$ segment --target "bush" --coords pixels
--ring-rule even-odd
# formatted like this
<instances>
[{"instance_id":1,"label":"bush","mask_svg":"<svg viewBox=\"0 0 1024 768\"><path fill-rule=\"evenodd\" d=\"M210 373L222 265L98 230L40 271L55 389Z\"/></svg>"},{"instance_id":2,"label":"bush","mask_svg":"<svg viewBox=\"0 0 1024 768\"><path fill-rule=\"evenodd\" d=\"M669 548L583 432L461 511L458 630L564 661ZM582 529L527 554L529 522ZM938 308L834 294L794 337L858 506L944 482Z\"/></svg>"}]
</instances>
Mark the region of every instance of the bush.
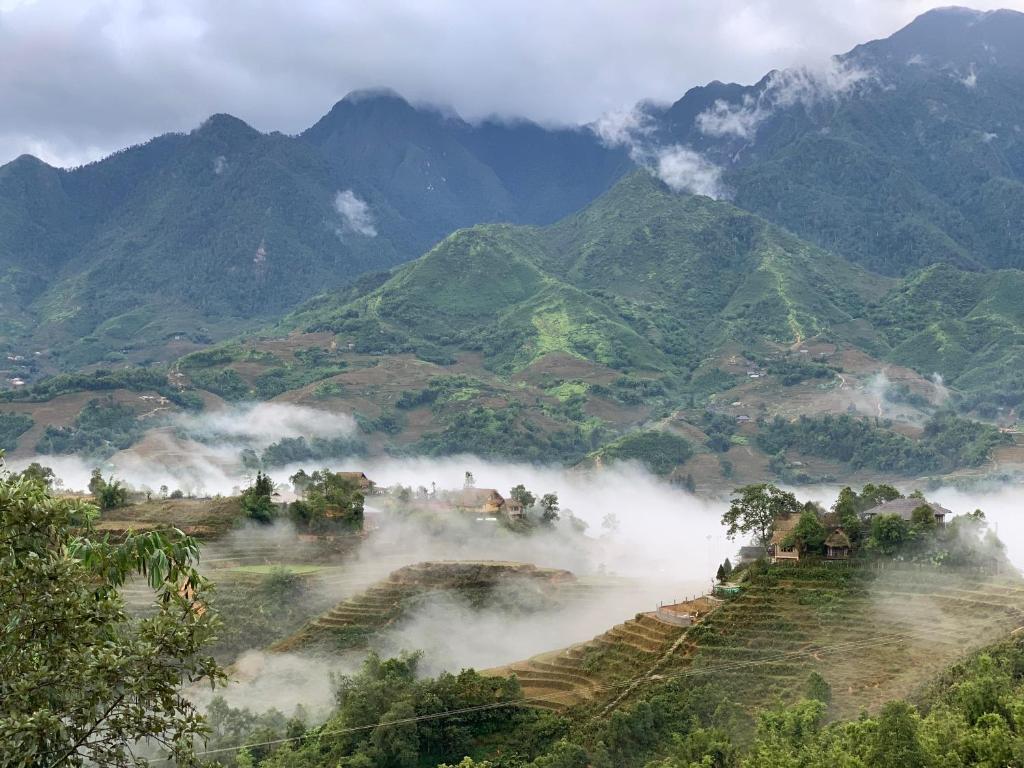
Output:
<instances>
[{"instance_id":1,"label":"bush","mask_svg":"<svg viewBox=\"0 0 1024 768\"><path fill-rule=\"evenodd\" d=\"M0 450L12 451L16 448L19 437L34 425L34 421L29 415L13 412L0 412Z\"/></svg>"}]
</instances>

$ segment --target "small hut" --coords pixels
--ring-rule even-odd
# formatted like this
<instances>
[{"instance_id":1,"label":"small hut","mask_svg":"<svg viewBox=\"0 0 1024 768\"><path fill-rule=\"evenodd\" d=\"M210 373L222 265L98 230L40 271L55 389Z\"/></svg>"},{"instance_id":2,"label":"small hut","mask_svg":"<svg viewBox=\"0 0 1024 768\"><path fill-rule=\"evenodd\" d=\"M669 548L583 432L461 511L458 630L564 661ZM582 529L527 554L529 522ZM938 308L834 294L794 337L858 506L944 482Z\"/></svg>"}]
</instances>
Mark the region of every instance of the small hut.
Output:
<instances>
[{"instance_id":1,"label":"small hut","mask_svg":"<svg viewBox=\"0 0 1024 768\"><path fill-rule=\"evenodd\" d=\"M829 560L845 560L849 558L851 550L851 543L845 531L841 527L833 530L824 542L825 546L825 558Z\"/></svg>"},{"instance_id":2,"label":"small hut","mask_svg":"<svg viewBox=\"0 0 1024 768\"><path fill-rule=\"evenodd\" d=\"M769 554L773 563L784 562L797 562L800 558L799 550L795 545L786 541L794 530L799 520L799 515L794 514L786 517L776 519L774 532L769 545Z\"/></svg>"}]
</instances>

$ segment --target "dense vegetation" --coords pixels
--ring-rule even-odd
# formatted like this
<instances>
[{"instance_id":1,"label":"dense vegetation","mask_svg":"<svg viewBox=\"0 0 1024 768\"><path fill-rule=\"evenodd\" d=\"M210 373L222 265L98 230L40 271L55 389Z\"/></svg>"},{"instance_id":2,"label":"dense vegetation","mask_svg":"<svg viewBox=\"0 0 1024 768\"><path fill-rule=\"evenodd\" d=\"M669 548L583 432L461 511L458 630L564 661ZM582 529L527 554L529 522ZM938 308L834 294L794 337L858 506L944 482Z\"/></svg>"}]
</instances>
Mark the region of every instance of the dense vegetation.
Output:
<instances>
[{"instance_id":1,"label":"dense vegetation","mask_svg":"<svg viewBox=\"0 0 1024 768\"><path fill-rule=\"evenodd\" d=\"M646 431L632 433L613 442L601 449L597 454L600 459L611 462L616 461L637 461L656 474L666 474L689 459L693 454L693 449L689 442L683 438L664 431Z\"/></svg>"},{"instance_id":2,"label":"dense vegetation","mask_svg":"<svg viewBox=\"0 0 1024 768\"><path fill-rule=\"evenodd\" d=\"M70 427L47 427L35 447L38 452L49 454L76 454L87 456L106 457L118 450L129 447L141 436L143 428L131 407L108 398L90 400L82 409Z\"/></svg>"},{"instance_id":3,"label":"dense vegetation","mask_svg":"<svg viewBox=\"0 0 1024 768\"><path fill-rule=\"evenodd\" d=\"M805 455L818 456L846 463L856 469L864 468L906 475L948 471L961 466L978 466L986 461L992 448L1009 441L1008 437L989 425L957 417L949 412L940 412L927 421L922 438L916 441L891 430L885 424L848 415L801 416L798 420L790 421L777 417L765 425L758 435L758 445L770 455L792 450Z\"/></svg>"},{"instance_id":4,"label":"dense vegetation","mask_svg":"<svg viewBox=\"0 0 1024 768\"><path fill-rule=\"evenodd\" d=\"M5 291L0 324L18 332L25 344L35 331L46 341L55 339L61 360L81 365L159 346L176 339L203 340L239 330L242 319L275 315L321 291L345 285L359 275L410 259L456 227L493 220L547 223L581 206L605 189L628 164L624 151L604 148L593 132L567 129L544 130L530 124L470 124L428 108L416 109L393 93L358 94L341 102L303 135L262 134L229 115L215 115L189 134L168 134L71 171L53 168L27 155L0 168L0 274L17 280L9 303ZM61 268L73 261L76 268L65 278Z\"/></svg>"},{"instance_id":5,"label":"dense vegetation","mask_svg":"<svg viewBox=\"0 0 1024 768\"><path fill-rule=\"evenodd\" d=\"M78 537L89 532L98 510L80 500L54 498L45 483L31 476L13 477L0 469L0 613L4 618L4 632L0 634L0 696L4 703L0 716L0 763L7 765L131 766L147 764L133 749L144 738L162 752L186 763L193 752L193 739L203 732L203 721L193 704L181 694L181 687L206 679L215 683L223 677L214 661L201 653L216 628L215 617L202 606L208 584L194 569L199 544L175 532L130 535L121 543ZM119 591L129 577L142 575L154 591L151 609L144 618L129 618Z\"/></svg>"},{"instance_id":6,"label":"dense vegetation","mask_svg":"<svg viewBox=\"0 0 1024 768\"><path fill-rule=\"evenodd\" d=\"M14 412L0 412L0 450L13 450L17 445L18 438L33 426L34 420L26 414Z\"/></svg>"},{"instance_id":7,"label":"dense vegetation","mask_svg":"<svg viewBox=\"0 0 1024 768\"><path fill-rule=\"evenodd\" d=\"M169 384L166 372L152 368L128 368L114 370L99 369L88 373L66 373L47 378L30 387L0 392L0 401L25 401L34 402L50 400L61 395L84 391L105 391L124 389L139 392L152 391L183 407L196 410L201 409L203 402L193 393L179 390Z\"/></svg>"}]
</instances>

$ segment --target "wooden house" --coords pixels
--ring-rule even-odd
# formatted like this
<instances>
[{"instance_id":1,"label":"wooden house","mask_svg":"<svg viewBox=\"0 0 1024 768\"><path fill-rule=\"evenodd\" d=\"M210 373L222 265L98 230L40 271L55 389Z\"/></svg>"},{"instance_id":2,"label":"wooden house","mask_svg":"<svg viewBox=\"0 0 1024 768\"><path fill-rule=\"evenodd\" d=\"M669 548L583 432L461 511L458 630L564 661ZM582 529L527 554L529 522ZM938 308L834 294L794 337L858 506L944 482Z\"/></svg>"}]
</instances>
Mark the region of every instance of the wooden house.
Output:
<instances>
[{"instance_id":1,"label":"wooden house","mask_svg":"<svg viewBox=\"0 0 1024 768\"><path fill-rule=\"evenodd\" d=\"M844 560L849 559L852 547L849 538L841 527L836 527L825 540L825 558L829 560Z\"/></svg>"},{"instance_id":2,"label":"wooden house","mask_svg":"<svg viewBox=\"0 0 1024 768\"><path fill-rule=\"evenodd\" d=\"M772 563L785 562L797 562L800 558L799 549L792 543L787 544L786 540L794 530L799 521L799 515L794 514L787 517L777 519L772 537L768 548L770 558Z\"/></svg>"},{"instance_id":3,"label":"wooden house","mask_svg":"<svg viewBox=\"0 0 1024 768\"><path fill-rule=\"evenodd\" d=\"M461 511L482 516L495 516L505 511L506 500L495 489L477 488L466 488L454 493L452 500L455 508Z\"/></svg>"},{"instance_id":4,"label":"wooden house","mask_svg":"<svg viewBox=\"0 0 1024 768\"><path fill-rule=\"evenodd\" d=\"M354 484L365 495L374 495L377 491L377 485L372 481L362 472L338 472L337 475L346 480Z\"/></svg>"}]
</instances>

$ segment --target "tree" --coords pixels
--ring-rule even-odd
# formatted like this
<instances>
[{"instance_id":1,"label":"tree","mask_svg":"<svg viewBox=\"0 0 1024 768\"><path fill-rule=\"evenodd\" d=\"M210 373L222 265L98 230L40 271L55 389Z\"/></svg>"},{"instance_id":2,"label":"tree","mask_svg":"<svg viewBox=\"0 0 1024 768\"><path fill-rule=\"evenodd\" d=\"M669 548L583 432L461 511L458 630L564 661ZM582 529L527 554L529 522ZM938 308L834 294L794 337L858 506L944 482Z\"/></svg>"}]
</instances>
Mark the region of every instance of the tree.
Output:
<instances>
[{"instance_id":1,"label":"tree","mask_svg":"<svg viewBox=\"0 0 1024 768\"><path fill-rule=\"evenodd\" d=\"M295 524L316 531L324 531L331 525L346 529L361 529L362 525L365 499L357 484L340 473L334 473L328 469L316 470L307 477L302 499L292 503L289 507L289 515Z\"/></svg>"},{"instance_id":2,"label":"tree","mask_svg":"<svg viewBox=\"0 0 1024 768\"><path fill-rule=\"evenodd\" d=\"M738 534L753 534L756 543L761 546L769 546L776 520L797 513L801 510L801 506L793 494L783 491L772 484L753 484L738 488L733 492L739 495L732 499L729 510L722 515L722 524L727 526L727 535L730 540L735 539Z\"/></svg>"},{"instance_id":3,"label":"tree","mask_svg":"<svg viewBox=\"0 0 1024 768\"><path fill-rule=\"evenodd\" d=\"M832 694L831 687L821 674L813 670L809 675L805 685L805 691L807 698L821 702L827 705L831 702Z\"/></svg>"},{"instance_id":4,"label":"tree","mask_svg":"<svg viewBox=\"0 0 1024 768\"><path fill-rule=\"evenodd\" d=\"M884 555L893 555L900 550L910 536L910 531L907 522L898 515L894 514L877 515L872 518L868 546Z\"/></svg>"},{"instance_id":5,"label":"tree","mask_svg":"<svg viewBox=\"0 0 1024 768\"><path fill-rule=\"evenodd\" d=\"M181 686L205 679L218 683L224 676L212 658L200 654L217 623L202 601L208 584L194 569L199 544L177 531L131 535L120 544L74 537L71 530L91 527L97 508L80 500L55 499L43 485L6 474L0 477L0 613L4 618L4 630L0 635L0 750L23 766L133 766L145 763L133 750L140 739L162 746L180 765L190 761L194 738L204 732L204 721L190 700L180 693ZM119 589L132 574L143 574L156 594L155 612L134 620L126 614Z\"/></svg>"},{"instance_id":6,"label":"tree","mask_svg":"<svg viewBox=\"0 0 1024 768\"><path fill-rule=\"evenodd\" d=\"M270 524L276 516L277 510L272 498L274 485L270 477L258 471L254 483L241 494L241 508L250 519L262 524Z\"/></svg>"},{"instance_id":7,"label":"tree","mask_svg":"<svg viewBox=\"0 0 1024 768\"><path fill-rule=\"evenodd\" d=\"M923 537L935 532L938 526L933 509L926 503L922 503L911 512L911 530L914 536Z\"/></svg>"},{"instance_id":8,"label":"tree","mask_svg":"<svg viewBox=\"0 0 1024 768\"><path fill-rule=\"evenodd\" d=\"M54 488L59 482L52 468L42 465L38 462L32 462L20 473L20 477L25 480L30 480L42 484L45 488L50 489Z\"/></svg>"},{"instance_id":9,"label":"tree","mask_svg":"<svg viewBox=\"0 0 1024 768\"><path fill-rule=\"evenodd\" d=\"M804 506L797 524L787 537L784 546L796 546L800 553L819 553L823 550L826 533L825 529L819 518L817 509L811 502Z\"/></svg>"},{"instance_id":10,"label":"tree","mask_svg":"<svg viewBox=\"0 0 1024 768\"><path fill-rule=\"evenodd\" d=\"M540 506L542 510L541 521L547 524L552 524L559 519L559 504L557 494L553 493L547 493L540 499Z\"/></svg>"},{"instance_id":11,"label":"tree","mask_svg":"<svg viewBox=\"0 0 1024 768\"><path fill-rule=\"evenodd\" d=\"M105 483L101 470L98 468L94 468L91 473L88 485L88 490L94 497L98 497L99 488Z\"/></svg>"},{"instance_id":12,"label":"tree","mask_svg":"<svg viewBox=\"0 0 1024 768\"><path fill-rule=\"evenodd\" d=\"M885 705L877 721L877 727L868 751L867 764L875 768L920 768L925 765L925 756L918 737L920 718L913 707L903 701L894 701Z\"/></svg>"},{"instance_id":13,"label":"tree","mask_svg":"<svg viewBox=\"0 0 1024 768\"><path fill-rule=\"evenodd\" d=\"M89 487L101 510L108 510L128 505L129 490L125 485L112 477L105 479L98 474L99 470L95 470L90 480Z\"/></svg>"},{"instance_id":14,"label":"tree","mask_svg":"<svg viewBox=\"0 0 1024 768\"><path fill-rule=\"evenodd\" d=\"M531 492L527 490L523 484L519 484L511 489L510 493L510 497L521 504L525 511L533 507L536 501L536 497Z\"/></svg>"}]
</instances>

